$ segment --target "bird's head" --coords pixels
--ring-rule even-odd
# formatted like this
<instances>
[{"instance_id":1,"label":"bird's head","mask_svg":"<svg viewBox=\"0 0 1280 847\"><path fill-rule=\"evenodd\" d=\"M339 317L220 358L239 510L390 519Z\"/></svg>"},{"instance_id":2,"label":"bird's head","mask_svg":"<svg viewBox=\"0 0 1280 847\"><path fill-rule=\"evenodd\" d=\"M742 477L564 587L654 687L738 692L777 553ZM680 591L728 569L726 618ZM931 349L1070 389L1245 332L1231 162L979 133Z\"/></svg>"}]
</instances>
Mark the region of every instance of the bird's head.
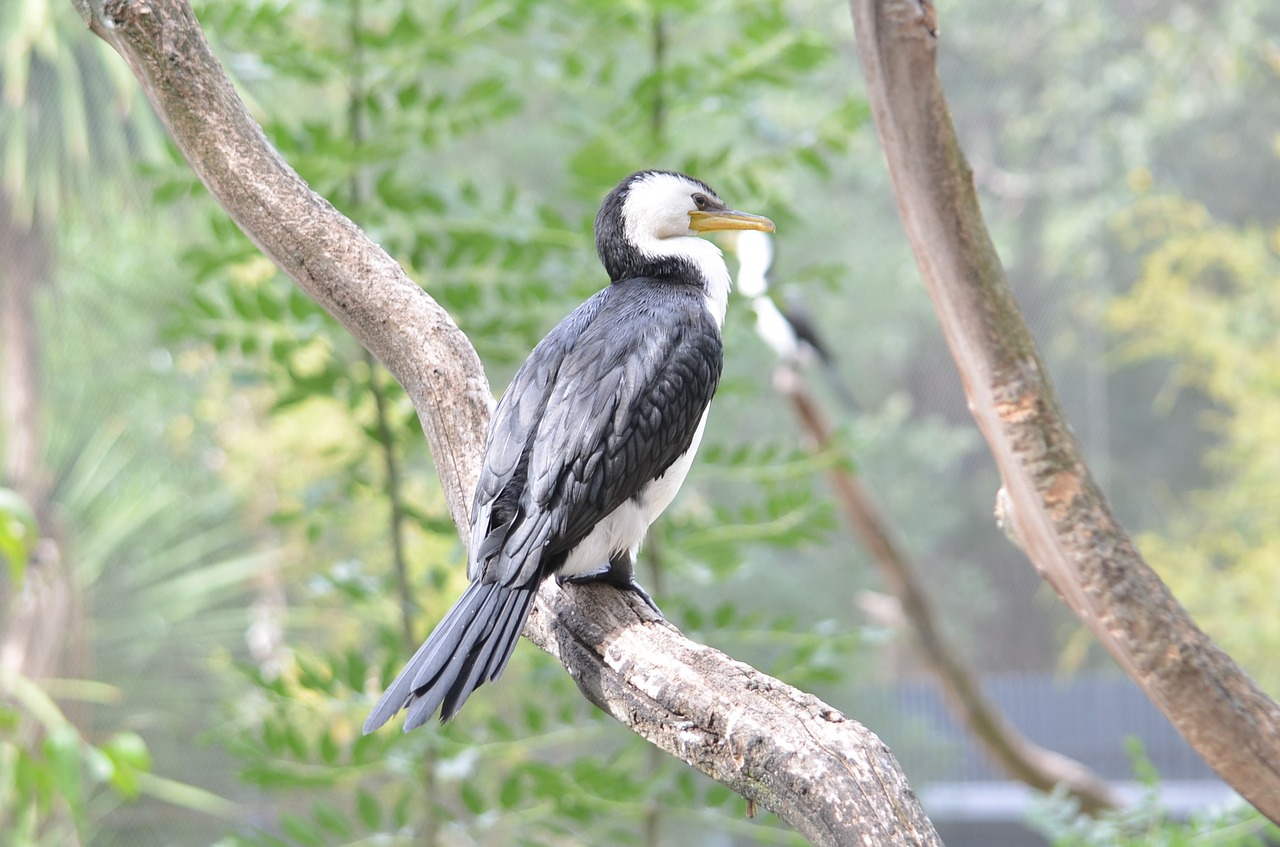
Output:
<instances>
[{"instance_id":1,"label":"bird's head","mask_svg":"<svg viewBox=\"0 0 1280 847\"><path fill-rule=\"evenodd\" d=\"M595 222L596 244L599 255L612 281L639 276L665 277L692 267L701 270L710 253L719 258L718 249L697 238L699 234L718 231L751 230L773 232L774 224L767 218L733 210L704 182L679 173L651 170L633 174L622 181L604 200Z\"/></svg>"}]
</instances>

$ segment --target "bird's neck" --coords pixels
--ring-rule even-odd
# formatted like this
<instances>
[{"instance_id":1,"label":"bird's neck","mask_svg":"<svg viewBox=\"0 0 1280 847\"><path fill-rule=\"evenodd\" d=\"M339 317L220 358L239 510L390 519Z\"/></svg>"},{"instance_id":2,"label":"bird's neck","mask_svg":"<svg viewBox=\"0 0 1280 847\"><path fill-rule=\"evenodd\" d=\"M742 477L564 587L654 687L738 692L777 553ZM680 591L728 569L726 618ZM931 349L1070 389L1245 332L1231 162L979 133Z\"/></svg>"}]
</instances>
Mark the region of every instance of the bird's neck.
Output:
<instances>
[{"instance_id":1,"label":"bird's neck","mask_svg":"<svg viewBox=\"0 0 1280 847\"><path fill-rule=\"evenodd\" d=\"M706 307L718 326L723 326L731 283L731 278L721 251L715 244L697 236L676 236L660 239L650 239L645 243L635 245L642 260L642 267L633 275L674 280L685 278L702 288Z\"/></svg>"}]
</instances>

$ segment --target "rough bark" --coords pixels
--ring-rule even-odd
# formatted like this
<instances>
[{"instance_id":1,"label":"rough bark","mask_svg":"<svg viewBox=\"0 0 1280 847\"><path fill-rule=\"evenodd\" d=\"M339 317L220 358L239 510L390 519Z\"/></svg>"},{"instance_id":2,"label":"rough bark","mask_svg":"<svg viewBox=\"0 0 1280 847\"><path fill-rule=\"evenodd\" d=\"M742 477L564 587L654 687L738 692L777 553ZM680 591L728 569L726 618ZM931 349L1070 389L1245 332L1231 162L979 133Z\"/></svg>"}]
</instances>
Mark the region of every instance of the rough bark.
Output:
<instances>
[{"instance_id":1,"label":"rough bark","mask_svg":"<svg viewBox=\"0 0 1280 847\"><path fill-rule=\"evenodd\" d=\"M670 624L648 620L638 625L634 608L618 601L616 590L589 584L541 594L525 634L562 662L586 698L655 745L770 810L818 845L940 844L890 750L872 732L815 697L791 687L715 649L687 639Z\"/></svg>"},{"instance_id":2,"label":"rough bark","mask_svg":"<svg viewBox=\"0 0 1280 847\"><path fill-rule=\"evenodd\" d=\"M977 681L977 675L936 625L937 616L918 577L918 567L913 563L857 475L842 465L831 466L827 476L847 523L870 556L897 602L921 653L954 716L964 724L990 757L1013 778L1045 793L1064 788L1088 815L1121 805L1119 799L1109 784L1080 762L1040 746L1024 736L984 694ZM797 417L818 451L831 449L833 443L832 427L797 373L784 369L774 381L790 399Z\"/></svg>"},{"instance_id":3,"label":"rough bark","mask_svg":"<svg viewBox=\"0 0 1280 847\"><path fill-rule=\"evenodd\" d=\"M980 212L970 169L959 146L936 71L937 25L932 5L914 0L852 0L860 61L903 223L966 391L970 409L994 457L1004 485L998 498L1004 525L1038 571L1192 745L1229 784L1271 820L1280 822L1280 707L1195 625L1120 527L1084 463L1033 340L1017 308Z\"/></svg>"},{"instance_id":4,"label":"rough bark","mask_svg":"<svg viewBox=\"0 0 1280 847\"><path fill-rule=\"evenodd\" d=\"M212 194L256 244L372 352L406 388L422 419L456 525L468 537L469 506L492 399L476 352L448 315L360 230L309 189L270 146L233 91L186 3L179 0L74 0L89 26L126 59L184 155ZM525 635L561 660L590 700L663 749L715 777L750 800L770 808L816 844L939 844L938 839L891 754L873 733L813 698L687 639L626 593L587 586L560 591L550 584L542 589Z\"/></svg>"}]
</instances>

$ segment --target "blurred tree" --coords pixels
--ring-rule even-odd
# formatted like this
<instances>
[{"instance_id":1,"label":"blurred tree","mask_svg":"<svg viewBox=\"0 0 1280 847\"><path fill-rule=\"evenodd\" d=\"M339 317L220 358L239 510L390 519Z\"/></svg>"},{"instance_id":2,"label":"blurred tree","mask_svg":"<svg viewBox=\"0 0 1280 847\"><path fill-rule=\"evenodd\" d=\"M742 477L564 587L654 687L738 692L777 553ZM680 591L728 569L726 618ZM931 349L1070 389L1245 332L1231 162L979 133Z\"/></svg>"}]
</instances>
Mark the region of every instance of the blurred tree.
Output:
<instances>
[{"instance_id":1,"label":"blurred tree","mask_svg":"<svg viewBox=\"0 0 1280 847\"><path fill-rule=\"evenodd\" d=\"M129 167L138 149L158 142L153 122L129 120L137 98L133 79L105 46L82 38L82 25L67 4L48 0L13 0L0 9L0 184L0 359L0 432L4 439L4 479L33 509L46 543L29 574L32 584L25 592L9 592L7 622L0 636L0 650L11 670L36 677L54 675L60 668L69 608L54 608L73 602L71 590L63 582L49 497L54 480L45 462L43 383L36 303L41 288L54 279L57 251L56 221L81 209L70 200L96 191L111 208L110 175Z\"/></svg>"},{"instance_id":2,"label":"blurred tree","mask_svg":"<svg viewBox=\"0 0 1280 847\"><path fill-rule=\"evenodd\" d=\"M1173 363L1163 405L1180 391L1198 391L1215 404L1201 422L1218 440L1205 459L1212 476L1210 487L1193 492L1179 503L1164 531L1147 533L1141 541L1154 560L1166 563L1165 578L1211 634L1272 692L1280 691L1280 673L1273 660L1280 648L1280 622L1274 614L1271 587L1277 583L1280 536L1275 518L1280 500L1280 356L1276 329L1280 324L1280 227L1261 223L1240 228L1215 221L1205 207L1170 195L1147 197L1120 226L1123 235L1143 257L1142 272L1132 293L1111 305L1111 323L1124 334L1123 359L1130 362L1160 358Z\"/></svg>"},{"instance_id":3,"label":"blurred tree","mask_svg":"<svg viewBox=\"0 0 1280 847\"><path fill-rule=\"evenodd\" d=\"M1280 107L1275 82L1277 7L1263 0L1237 3L1049 3L1032 10L1001 2L963 4L949 11L940 56L941 74L991 227L1016 295L1047 358L1069 417L1096 475L1126 526L1164 530L1170 502L1208 481L1200 457L1215 438L1197 422L1209 404L1201 392L1164 393L1168 364L1152 357L1117 368L1110 351L1127 341L1106 318L1109 301L1124 294L1143 271L1123 228L1133 206L1149 193L1175 193L1202 205L1222 221L1241 226L1274 219L1280 172L1267 166ZM989 582L1002 624L979 631L981 666L1041 668L1061 655L1066 665L1111 663L1069 636L1078 624L1031 595L1044 589L1013 552L977 540L996 482L985 468L964 478L974 530L953 540L986 560L963 577ZM924 348L909 376L918 404L951 416L967 416L959 397L939 385L945 351Z\"/></svg>"},{"instance_id":4,"label":"blurred tree","mask_svg":"<svg viewBox=\"0 0 1280 847\"><path fill-rule=\"evenodd\" d=\"M149 114L137 111L136 81L107 46L85 38L83 24L68 3L16 0L0 7L0 432L3 441L4 535L23 544L3 544L8 562L0 587L0 840L13 845L100 843L103 821L124 801L144 795L213 814L228 814L230 806L217 797L152 773L153 752L137 731L120 729L122 722L154 731L154 709L170 697L162 674L150 677L156 689L141 697L132 684L165 645L163 639L140 637L139 620L181 629L195 616L224 601L256 563L233 556L225 498L185 495L174 464L160 480L146 477L165 462L159 451L142 452L140 445L155 446L155 392L125 388L161 354L131 301L152 283L152 256L109 242L98 245L91 269L77 255L106 220L118 240L146 245L161 232L153 225L128 239L126 213L137 193L124 176L161 146L158 128ZM193 647L212 634L208 617L188 643ZM128 402L129 428L109 417ZM62 294L75 295L69 308L57 308ZM100 673L122 685L84 679Z\"/></svg>"}]
</instances>

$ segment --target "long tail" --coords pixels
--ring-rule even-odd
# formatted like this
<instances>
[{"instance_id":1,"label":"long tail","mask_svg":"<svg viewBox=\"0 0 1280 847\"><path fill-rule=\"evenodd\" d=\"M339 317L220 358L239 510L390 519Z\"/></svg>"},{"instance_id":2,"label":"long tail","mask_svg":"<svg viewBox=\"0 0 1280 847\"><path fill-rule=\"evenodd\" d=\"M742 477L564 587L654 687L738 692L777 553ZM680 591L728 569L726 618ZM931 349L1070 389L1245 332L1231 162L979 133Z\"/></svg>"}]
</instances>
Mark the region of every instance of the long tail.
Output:
<instances>
[{"instance_id":1,"label":"long tail","mask_svg":"<svg viewBox=\"0 0 1280 847\"><path fill-rule=\"evenodd\" d=\"M365 735L376 730L402 709L409 710L403 729L409 731L425 723L439 707L442 723L456 714L471 693L486 681L494 681L501 675L520 637L536 591L537 583L518 588L476 581L472 583L406 665L372 710L363 727Z\"/></svg>"}]
</instances>

